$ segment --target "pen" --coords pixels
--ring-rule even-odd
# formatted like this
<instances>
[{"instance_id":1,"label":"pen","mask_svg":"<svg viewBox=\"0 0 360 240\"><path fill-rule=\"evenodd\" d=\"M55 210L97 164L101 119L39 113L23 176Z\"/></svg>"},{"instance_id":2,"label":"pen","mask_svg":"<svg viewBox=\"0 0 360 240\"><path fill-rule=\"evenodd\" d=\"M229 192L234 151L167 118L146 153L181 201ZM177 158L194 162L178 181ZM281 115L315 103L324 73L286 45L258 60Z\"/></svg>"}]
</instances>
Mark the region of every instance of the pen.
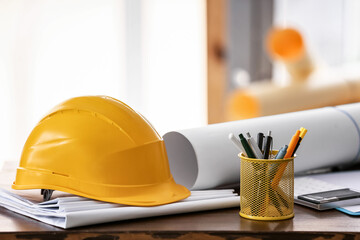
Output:
<instances>
[{"instance_id":1,"label":"pen","mask_svg":"<svg viewBox=\"0 0 360 240\"><path fill-rule=\"evenodd\" d=\"M307 132L307 129L306 129L302 127L301 126L300 131L299 139L295 148L292 155L293 157L298 148L302 140Z\"/></svg>"},{"instance_id":2,"label":"pen","mask_svg":"<svg viewBox=\"0 0 360 240\"><path fill-rule=\"evenodd\" d=\"M281 147L277 154L276 153L275 159L283 159L287 151L288 145L284 145L286 146ZM279 165L278 163L272 163L271 166L269 173L269 177L272 178L278 169ZM288 206L288 205L285 199L279 194L280 199L287 208ZM275 191L282 190L277 187L278 188L273 190ZM264 203L267 204L268 204L270 199L268 199L268 201ZM269 181L268 179L267 181ZM272 190L271 188L270 190Z\"/></svg>"},{"instance_id":3,"label":"pen","mask_svg":"<svg viewBox=\"0 0 360 240\"><path fill-rule=\"evenodd\" d=\"M290 158L292 155L299 139L300 131L301 130L297 130L295 134L293 136L288 146L287 152L286 153L284 157L285 158Z\"/></svg>"},{"instance_id":4,"label":"pen","mask_svg":"<svg viewBox=\"0 0 360 240\"><path fill-rule=\"evenodd\" d=\"M251 207L252 211L256 214L258 214L259 208L262 205L256 202L264 196L266 196L265 195L261 193L265 191L265 187L263 181L265 180L260 176L264 175L264 171L261 169L265 166L255 164L253 165L256 170L261 170L260 172L256 171L255 174L255 179L254 190L256 193L256 198L255 205ZM263 155L257 144L254 139L254 137L253 139L248 131L247 134L246 132L248 138L247 140L250 147L253 150L254 154L257 159L262 159Z\"/></svg>"},{"instance_id":5,"label":"pen","mask_svg":"<svg viewBox=\"0 0 360 240\"><path fill-rule=\"evenodd\" d=\"M288 147L288 145L283 146L285 147L281 147L277 154L276 153L275 159L283 159L287 151ZM270 170L270 176L273 176L277 170L279 166L279 164L273 164Z\"/></svg>"},{"instance_id":6,"label":"pen","mask_svg":"<svg viewBox=\"0 0 360 240\"><path fill-rule=\"evenodd\" d=\"M288 201L285 199L287 198L286 194L282 191L280 187L279 186L273 190L277 193L281 201L284 205L284 206L288 208L289 206ZM287 151L288 147L288 145L283 146L285 147L280 148L280 149L275 157L275 159L283 159ZM272 176L277 170L279 165L277 163L275 166L274 164L270 171L270 176Z\"/></svg>"},{"instance_id":7,"label":"pen","mask_svg":"<svg viewBox=\"0 0 360 240\"><path fill-rule=\"evenodd\" d=\"M289 203L290 201L287 196L282 189L279 186L275 189L274 190L277 194L279 197L279 198L284 205L285 207L289 208Z\"/></svg>"},{"instance_id":8,"label":"pen","mask_svg":"<svg viewBox=\"0 0 360 240\"><path fill-rule=\"evenodd\" d=\"M256 158L255 155L249 145L247 141L243 135L244 134L239 134L239 137L242 144L248 157L251 158ZM257 173L255 171L255 181L253 181L252 186L255 190L257 184L259 181L259 177ZM256 207L252 205L251 206L251 211L257 212L258 211ZM256 164L252 164L255 170L258 170L258 165ZM252 202L255 200L253 199L250 201Z\"/></svg>"},{"instance_id":9,"label":"pen","mask_svg":"<svg viewBox=\"0 0 360 240\"><path fill-rule=\"evenodd\" d=\"M284 158L290 158L292 155L299 139L300 131L301 130L297 130L295 134L293 136L288 146L288 148ZM277 171L271 184L272 188L275 189L278 185L285 170L287 165L287 163L282 163L279 167L278 171Z\"/></svg>"},{"instance_id":10,"label":"pen","mask_svg":"<svg viewBox=\"0 0 360 240\"><path fill-rule=\"evenodd\" d=\"M283 159L287 151L288 147L288 145L283 146L285 147L281 147L277 154L276 153L275 159Z\"/></svg>"},{"instance_id":11,"label":"pen","mask_svg":"<svg viewBox=\"0 0 360 240\"><path fill-rule=\"evenodd\" d=\"M265 138L264 154L264 159L268 159L270 154L270 149L272 142L271 131L268 131L268 135Z\"/></svg>"},{"instance_id":12,"label":"pen","mask_svg":"<svg viewBox=\"0 0 360 240\"><path fill-rule=\"evenodd\" d=\"M239 134L240 140L247 155L247 157L252 158L256 158L254 153L250 147L247 141L243 135L244 134Z\"/></svg>"},{"instance_id":13,"label":"pen","mask_svg":"<svg viewBox=\"0 0 360 240\"><path fill-rule=\"evenodd\" d=\"M256 158L258 159L262 159L263 157L263 155L257 144L254 139L255 138L252 138L249 132L245 133L247 134L248 138L247 140L250 147L253 151L255 155Z\"/></svg>"},{"instance_id":14,"label":"pen","mask_svg":"<svg viewBox=\"0 0 360 240\"><path fill-rule=\"evenodd\" d=\"M262 132L259 132L257 136L257 143L260 150L263 151L263 147L264 135Z\"/></svg>"},{"instance_id":15,"label":"pen","mask_svg":"<svg viewBox=\"0 0 360 240\"><path fill-rule=\"evenodd\" d=\"M238 147L238 151L239 149L241 153L242 152L247 158L247 155L243 146L239 140L237 139L233 133L230 133L228 137L229 137L230 141L236 146L237 149Z\"/></svg>"},{"instance_id":16,"label":"pen","mask_svg":"<svg viewBox=\"0 0 360 240\"><path fill-rule=\"evenodd\" d=\"M269 191L270 198L276 208L280 214L282 216L283 216L283 212L282 211L279 203L276 194L273 189L270 188Z\"/></svg>"}]
</instances>

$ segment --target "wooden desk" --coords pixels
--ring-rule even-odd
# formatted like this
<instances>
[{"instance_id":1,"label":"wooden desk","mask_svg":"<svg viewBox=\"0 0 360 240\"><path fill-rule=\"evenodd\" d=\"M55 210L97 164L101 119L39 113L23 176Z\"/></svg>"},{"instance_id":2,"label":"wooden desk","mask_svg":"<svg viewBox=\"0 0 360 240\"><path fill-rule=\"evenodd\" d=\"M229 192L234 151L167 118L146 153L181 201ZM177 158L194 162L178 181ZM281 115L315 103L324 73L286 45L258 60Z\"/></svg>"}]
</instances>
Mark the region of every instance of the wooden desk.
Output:
<instances>
[{"instance_id":1,"label":"wooden desk","mask_svg":"<svg viewBox=\"0 0 360 240\"><path fill-rule=\"evenodd\" d=\"M0 240L25 239L34 239L43 240L52 239L56 240L69 239L85 239L89 240L100 239L108 240L123 239L138 239L142 240L161 239L177 240L192 239L208 239L212 240L233 239L253 240L258 239L265 239L294 240L299 239L306 240L310 239L317 240L360 239L360 218L351 217L335 210L321 212L296 205L295 208L295 218L288 220L269 222L247 220L239 216L237 208L219 210L150 218L102 224L65 230L45 224L21 215L12 212L0 207ZM8 185L8 181L13 173L8 171L0 173L0 182L4 187L4 180Z\"/></svg>"}]
</instances>

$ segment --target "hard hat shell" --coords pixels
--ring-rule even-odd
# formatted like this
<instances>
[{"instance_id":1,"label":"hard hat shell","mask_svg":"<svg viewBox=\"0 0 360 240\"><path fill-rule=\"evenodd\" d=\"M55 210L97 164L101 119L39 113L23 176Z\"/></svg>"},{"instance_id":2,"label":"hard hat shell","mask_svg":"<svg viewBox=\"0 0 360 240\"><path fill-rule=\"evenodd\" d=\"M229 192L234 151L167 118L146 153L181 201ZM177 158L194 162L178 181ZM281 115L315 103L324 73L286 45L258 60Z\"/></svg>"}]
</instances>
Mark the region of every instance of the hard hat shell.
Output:
<instances>
[{"instance_id":1,"label":"hard hat shell","mask_svg":"<svg viewBox=\"0 0 360 240\"><path fill-rule=\"evenodd\" d=\"M176 184L170 172L166 150L162 138L144 117L119 100L104 96L88 96L69 99L56 107L37 124L26 141L12 189L49 189L62 191L98 200L130 205L143 206L154 206L174 202L188 197L191 193L184 186Z\"/></svg>"}]
</instances>

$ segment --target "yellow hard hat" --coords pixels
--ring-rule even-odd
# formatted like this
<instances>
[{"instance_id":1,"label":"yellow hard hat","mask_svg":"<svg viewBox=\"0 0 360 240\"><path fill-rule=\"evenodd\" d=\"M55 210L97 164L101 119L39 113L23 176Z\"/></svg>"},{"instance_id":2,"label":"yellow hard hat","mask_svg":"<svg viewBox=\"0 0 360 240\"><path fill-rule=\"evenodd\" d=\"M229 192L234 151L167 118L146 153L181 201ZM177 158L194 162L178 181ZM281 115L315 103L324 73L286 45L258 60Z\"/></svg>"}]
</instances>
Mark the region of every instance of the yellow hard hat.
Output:
<instances>
[{"instance_id":1,"label":"yellow hard hat","mask_svg":"<svg viewBox=\"0 0 360 240\"><path fill-rule=\"evenodd\" d=\"M12 186L13 189L48 189L62 191L98 200L130 205L143 206L154 206L174 202L188 197L191 193L183 186L176 184L170 172L166 150L162 138L145 118L125 104L113 98L102 96L87 96L70 99L58 105L34 127L23 148L20 164L17 170L16 178Z\"/></svg>"}]
</instances>

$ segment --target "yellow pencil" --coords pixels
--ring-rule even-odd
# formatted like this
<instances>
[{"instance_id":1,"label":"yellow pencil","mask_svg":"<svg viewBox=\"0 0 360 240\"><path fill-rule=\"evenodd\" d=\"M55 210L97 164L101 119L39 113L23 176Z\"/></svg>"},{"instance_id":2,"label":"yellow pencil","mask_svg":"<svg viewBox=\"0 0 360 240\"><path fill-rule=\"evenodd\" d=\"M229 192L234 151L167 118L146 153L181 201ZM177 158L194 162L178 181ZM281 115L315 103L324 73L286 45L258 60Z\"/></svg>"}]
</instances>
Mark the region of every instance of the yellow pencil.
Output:
<instances>
[{"instance_id":1,"label":"yellow pencil","mask_svg":"<svg viewBox=\"0 0 360 240\"><path fill-rule=\"evenodd\" d=\"M307 132L307 129L306 129L302 127L301 126L300 131L301 132L299 136L302 140Z\"/></svg>"}]
</instances>

